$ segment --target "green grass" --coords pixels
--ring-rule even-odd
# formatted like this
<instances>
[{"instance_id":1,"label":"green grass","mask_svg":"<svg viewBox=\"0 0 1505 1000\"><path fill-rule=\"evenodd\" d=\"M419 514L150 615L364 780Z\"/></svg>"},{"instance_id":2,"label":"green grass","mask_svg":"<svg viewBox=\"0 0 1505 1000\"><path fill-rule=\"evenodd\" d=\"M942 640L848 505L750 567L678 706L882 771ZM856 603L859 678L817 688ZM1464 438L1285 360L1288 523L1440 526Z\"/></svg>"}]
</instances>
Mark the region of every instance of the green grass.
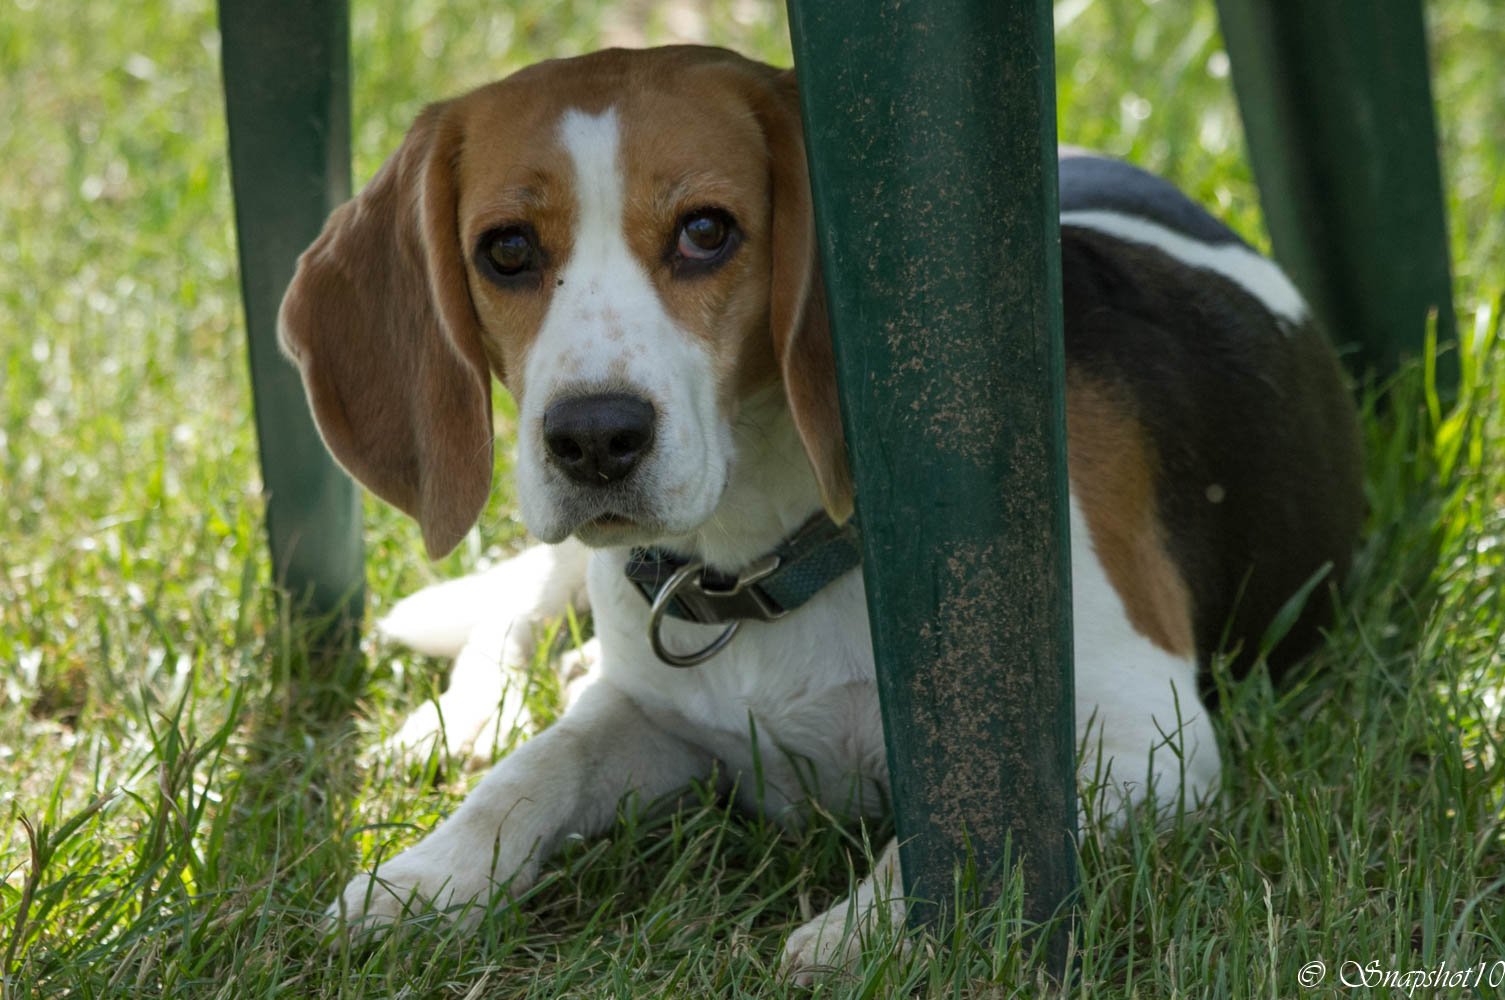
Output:
<instances>
[{"instance_id":1,"label":"green grass","mask_svg":"<svg viewBox=\"0 0 1505 1000\"><path fill-rule=\"evenodd\" d=\"M826 820L792 836L703 794L673 818L630 816L610 835L570 845L522 907L496 909L474 934L423 922L371 949L324 937L315 919L343 882L379 852L412 842L458 802L473 775L384 756L378 742L437 684L441 665L369 644L364 663L312 678L267 580L230 211L213 8L201 2L95 3L21 0L0 13L0 782L0 965L6 997L394 996L423 997L780 995L772 970L783 936L865 870L863 830ZM1207 817L1084 835L1079 982L1068 992L1081 997L1294 997L1307 962L1328 963L1322 996L1351 994L1332 979L1343 960L1401 970L1505 961L1505 786L1502 552L1502 368L1493 342L1505 263L1505 15L1495 0L1437 0L1430 9L1467 383L1461 406L1449 415L1430 408L1421 371L1402 373L1384 415L1366 415L1372 528L1343 611L1322 653L1281 690L1253 679L1224 693L1224 794ZM1069 0L1058 5L1062 136L1123 154L1172 178L1258 240L1259 219L1210 4L1182 0ZM368 178L421 104L543 57L589 50L634 23L658 41L677 23L670 15L602 2L362 2L352 12L356 178ZM821 988L824 996L1033 996L1045 990L1011 893L903 961L876 943L860 977ZM517 546L521 533L503 483L473 547L435 567L424 562L415 528L378 504L367 509L373 611L426 582ZM705 22L712 40L782 63L788 46L781 8L750 0L712 0Z\"/></svg>"}]
</instances>

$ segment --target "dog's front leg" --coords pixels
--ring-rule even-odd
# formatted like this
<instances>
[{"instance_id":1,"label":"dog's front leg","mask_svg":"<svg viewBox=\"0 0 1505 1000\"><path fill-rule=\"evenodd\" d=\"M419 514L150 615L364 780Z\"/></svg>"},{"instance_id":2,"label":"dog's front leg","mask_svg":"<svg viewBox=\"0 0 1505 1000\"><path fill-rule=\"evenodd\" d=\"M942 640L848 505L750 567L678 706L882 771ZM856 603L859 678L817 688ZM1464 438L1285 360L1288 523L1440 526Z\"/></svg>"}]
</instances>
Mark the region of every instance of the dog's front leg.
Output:
<instances>
[{"instance_id":1,"label":"dog's front leg","mask_svg":"<svg viewBox=\"0 0 1505 1000\"><path fill-rule=\"evenodd\" d=\"M477 920L481 907L499 885L515 894L534 883L541 864L570 832L589 836L603 831L614 819L618 802L631 792L645 803L669 794L710 773L710 756L655 725L630 698L604 680L587 688L562 719L500 761L447 820L415 846L379 864L375 872L355 879L330 909L330 915L375 924L390 923L403 912L430 902L443 909L473 902L460 919Z\"/></svg>"}]
</instances>

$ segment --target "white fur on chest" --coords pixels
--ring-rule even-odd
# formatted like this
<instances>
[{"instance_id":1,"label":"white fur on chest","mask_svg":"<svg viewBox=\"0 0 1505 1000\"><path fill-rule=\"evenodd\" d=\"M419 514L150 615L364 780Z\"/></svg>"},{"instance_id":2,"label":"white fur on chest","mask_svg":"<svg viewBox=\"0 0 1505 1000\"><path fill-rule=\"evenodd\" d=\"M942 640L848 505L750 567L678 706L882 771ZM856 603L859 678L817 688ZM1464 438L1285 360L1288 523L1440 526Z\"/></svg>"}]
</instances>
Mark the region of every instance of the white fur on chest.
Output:
<instances>
[{"instance_id":1,"label":"white fur on chest","mask_svg":"<svg viewBox=\"0 0 1505 1000\"><path fill-rule=\"evenodd\" d=\"M725 650L697 667L678 669L662 663L648 643L648 604L623 574L626 552L611 549L593 555L587 583L602 653L600 676L630 696L659 725L714 756L722 765L722 777L738 781L738 798L778 815L810 794L837 811L870 814L882 806L889 785L861 575L857 570L834 582L809 603L774 623L746 622ZM669 646L687 651L709 642L721 628L668 619L662 633Z\"/></svg>"}]
</instances>

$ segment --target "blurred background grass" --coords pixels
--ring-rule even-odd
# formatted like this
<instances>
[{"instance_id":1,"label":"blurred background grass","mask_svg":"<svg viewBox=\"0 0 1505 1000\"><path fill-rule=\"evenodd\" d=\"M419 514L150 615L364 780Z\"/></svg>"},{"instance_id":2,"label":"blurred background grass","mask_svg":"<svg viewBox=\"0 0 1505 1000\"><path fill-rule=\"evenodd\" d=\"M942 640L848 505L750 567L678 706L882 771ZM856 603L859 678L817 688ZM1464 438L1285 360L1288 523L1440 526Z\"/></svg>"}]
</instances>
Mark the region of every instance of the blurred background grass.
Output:
<instances>
[{"instance_id":1,"label":"blurred background grass","mask_svg":"<svg viewBox=\"0 0 1505 1000\"><path fill-rule=\"evenodd\" d=\"M269 588L234 248L214 7L194 0L107 4L71 0L0 0L0 806L9 820L0 829L1 921L14 922L12 941L48 940L72 961L118 953L69 951L63 940L109 930L143 911L101 905L108 893L149 893L167 854L125 847L145 836L172 840L159 815L217 816L209 825L183 827L188 856L175 871L195 891L253 898L294 866L283 904L310 907L332 892L320 874L348 872L353 861L328 832L351 821L337 790L380 785L382 763L361 779L348 761L309 771L304 722L285 695L288 639ZM351 5L355 184L359 187L393 148L419 107L537 60L611 45L701 40L788 65L784 7L761 0L558 0L357 0ZM1056 4L1061 138L1121 155L1172 179L1262 246L1264 241L1211 0L1062 0ZM1428 7L1460 322L1466 332L1505 281L1505 10L1497 0L1434 0ZM401 593L519 544L521 532L504 478L474 544L436 567L425 562L414 526L380 504L368 504L370 604L375 613ZM89 838L69 840L48 920L20 905L37 858L18 816L57 826L116 785L134 805L114 805L89 819ZM433 687L435 666L371 646L364 712L386 727ZM383 820L429 823L443 802L401 803L405 778L391 779ZM1493 485L1469 499L1481 534L1501 504ZM279 825L250 832L221 825L256 813L257 799ZM215 857L238 836L249 838L238 868L220 869ZM1493 587L1479 600L1485 628L1499 625ZM260 765L297 787L243 781Z\"/></svg>"}]
</instances>

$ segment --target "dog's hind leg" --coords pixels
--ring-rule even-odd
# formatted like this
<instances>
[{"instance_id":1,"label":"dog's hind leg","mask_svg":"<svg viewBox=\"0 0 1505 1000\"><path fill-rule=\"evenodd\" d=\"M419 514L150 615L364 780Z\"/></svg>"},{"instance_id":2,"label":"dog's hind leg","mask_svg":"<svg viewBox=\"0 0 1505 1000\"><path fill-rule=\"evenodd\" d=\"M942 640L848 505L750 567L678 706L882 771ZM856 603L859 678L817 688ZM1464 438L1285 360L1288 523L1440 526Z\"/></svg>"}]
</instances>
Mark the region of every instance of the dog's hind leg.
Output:
<instances>
[{"instance_id":1,"label":"dog's hind leg","mask_svg":"<svg viewBox=\"0 0 1505 1000\"><path fill-rule=\"evenodd\" d=\"M860 882L852 895L795 930L786 941L780 964L783 975L797 985L810 986L820 977L852 968L860 956L863 943L877 933L894 934L900 948L908 947L908 938L903 929L907 910L902 881L897 839L891 839L875 862L872 872Z\"/></svg>"},{"instance_id":2,"label":"dog's hind leg","mask_svg":"<svg viewBox=\"0 0 1505 1000\"><path fill-rule=\"evenodd\" d=\"M1220 759L1216 736L1206 708L1196 694L1195 663L1169 655L1125 628L1110 634L1102 631L1104 618L1078 621L1077 698L1077 741L1080 748L1078 826L1085 833L1097 827L1116 828L1131 818L1133 809L1152 798L1165 819L1199 808L1219 787ZM873 933L902 925L906 912L897 842L888 845L852 895L794 931L786 943L780 966L792 981L806 985L830 973L852 971ZM1094 629L1093 642L1083 641L1083 631ZM909 944L901 931L897 936L901 949Z\"/></svg>"},{"instance_id":3,"label":"dog's hind leg","mask_svg":"<svg viewBox=\"0 0 1505 1000\"><path fill-rule=\"evenodd\" d=\"M557 546L535 546L489 570L430 587L401 601L376 626L381 635L428 655L456 657L446 692L416 709L393 739L401 748L424 748L440 734L452 758L488 762L497 743L505 743L514 730L530 725L525 699L538 634L543 624L564 614L568 607L586 610L585 570L590 551L572 538Z\"/></svg>"}]
</instances>

